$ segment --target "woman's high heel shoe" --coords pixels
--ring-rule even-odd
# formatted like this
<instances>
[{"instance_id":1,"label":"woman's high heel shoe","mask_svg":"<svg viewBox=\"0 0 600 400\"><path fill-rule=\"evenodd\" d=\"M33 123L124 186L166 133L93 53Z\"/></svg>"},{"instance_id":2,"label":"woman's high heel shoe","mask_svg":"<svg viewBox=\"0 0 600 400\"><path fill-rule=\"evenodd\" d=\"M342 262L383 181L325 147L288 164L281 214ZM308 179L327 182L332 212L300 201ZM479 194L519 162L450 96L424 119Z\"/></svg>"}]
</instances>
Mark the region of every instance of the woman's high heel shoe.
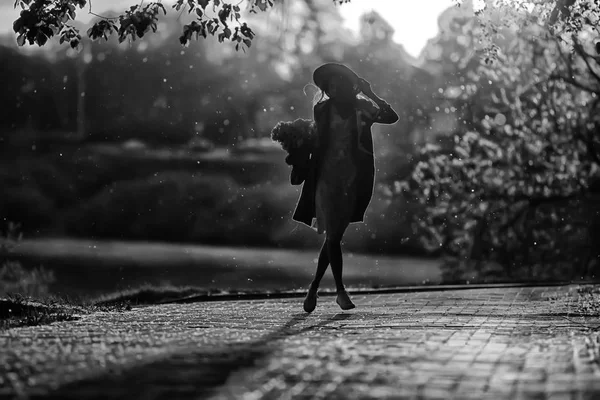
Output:
<instances>
[{"instance_id":1,"label":"woman's high heel shoe","mask_svg":"<svg viewBox=\"0 0 600 400\"><path fill-rule=\"evenodd\" d=\"M340 307L343 310L348 310L352 309L356 307L345 290L341 291L338 291L337 294L336 302Z\"/></svg>"},{"instance_id":2,"label":"woman's high heel shoe","mask_svg":"<svg viewBox=\"0 0 600 400\"><path fill-rule=\"evenodd\" d=\"M313 312L316 307L317 303L318 294L317 293L317 289L309 289L304 301L304 308L305 312L309 313Z\"/></svg>"}]
</instances>

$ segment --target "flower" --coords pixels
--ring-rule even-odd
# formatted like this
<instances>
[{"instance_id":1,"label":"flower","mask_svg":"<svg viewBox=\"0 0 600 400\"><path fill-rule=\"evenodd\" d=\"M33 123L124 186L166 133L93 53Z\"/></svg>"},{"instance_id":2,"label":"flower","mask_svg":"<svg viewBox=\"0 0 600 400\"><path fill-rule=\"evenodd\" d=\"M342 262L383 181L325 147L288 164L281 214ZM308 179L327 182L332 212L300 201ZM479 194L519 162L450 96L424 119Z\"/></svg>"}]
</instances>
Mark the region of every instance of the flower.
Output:
<instances>
[{"instance_id":1,"label":"flower","mask_svg":"<svg viewBox=\"0 0 600 400\"><path fill-rule=\"evenodd\" d=\"M272 140L281 144L283 150L287 151L289 153L301 150L311 151L315 143L316 135L316 128L314 121L306 119L296 119L295 121L289 122L280 122L272 129L271 136Z\"/></svg>"}]
</instances>

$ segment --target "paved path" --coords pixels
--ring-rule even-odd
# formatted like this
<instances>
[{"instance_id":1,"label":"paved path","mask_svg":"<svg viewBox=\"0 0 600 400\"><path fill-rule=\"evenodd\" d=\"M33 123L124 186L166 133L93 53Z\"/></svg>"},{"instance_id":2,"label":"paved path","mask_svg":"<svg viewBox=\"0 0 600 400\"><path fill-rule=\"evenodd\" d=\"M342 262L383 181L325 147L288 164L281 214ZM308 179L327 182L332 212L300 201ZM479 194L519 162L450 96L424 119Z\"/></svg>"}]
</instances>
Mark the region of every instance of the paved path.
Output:
<instances>
[{"instance_id":1,"label":"paved path","mask_svg":"<svg viewBox=\"0 0 600 400\"><path fill-rule=\"evenodd\" d=\"M361 399L369 398L412 399L600 399L600 373L598 351L598 332L588 328L600 325L600 318L575 313L577 300L568 287L531 288L502 288L409 293L355 295L356 310L342 314L331 296L322 296L316 312L309 316L301 312L301 299L212 302L147 307L120 313L99 313L83 316L80 320L37 327L14 329L0 333L0 397L86 399Z\"/></svg>"}]
</instances>

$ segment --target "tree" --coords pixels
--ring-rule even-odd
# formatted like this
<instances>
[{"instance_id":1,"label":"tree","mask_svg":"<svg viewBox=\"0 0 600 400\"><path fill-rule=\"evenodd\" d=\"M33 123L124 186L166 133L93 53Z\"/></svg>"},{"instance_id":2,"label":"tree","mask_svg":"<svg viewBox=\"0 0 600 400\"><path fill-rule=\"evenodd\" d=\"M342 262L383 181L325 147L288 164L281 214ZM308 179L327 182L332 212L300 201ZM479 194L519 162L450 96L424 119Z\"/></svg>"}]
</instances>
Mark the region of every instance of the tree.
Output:
<instances>
[{"instance_id":1,"label":"tree","mask_svg":"<svg viewBox=\"0 0 600 400\"><path fill-rule=\"evenodd\" d=\"M516 32L527 30L532 26L538 27L537 32L529 32L541 38L550 35L571 46L572 49L577 46L576 42L592 32L598 35L600 31L599 25L600 19L600 2L596 0L555 0L551 1L543 0L479 0L479 6L474 9L472 0L454 0L459 7L465 5L471 9L481 28L480 39L481 49L485 55L486 62L492 62L496 57L500 49L498 42L507 31ZM600 41L597 37L591 44L595 49L595 54L600 54Z\"/></svg>"},{"instance_id":2,"label":"tree","mask_svg":"<svg viewBox=\"0 0 600 400\"><path fill-rule=\"evenodd\" d=\"M483 61L471 79L490 82L484 97L476 94L484 87L476 82L471 86L476 90L463 99L483 117L473 125L455 135L453 146L446 148L430 145L423 150L422 159L406 182L397 182L396 190L422 204L422 212L414 220L426 244L447 256L446 271L450 279L466 279L476 275L480 278L492 272L484 269L491 261L502 267L501 275L521 279L539 277L567 278L586 275L589 263L598 257L600 209L600 83L598 77L598 57L594 57L582 39L586 30L572 31L569 41L562 40L556 23L549 31L548 25L533 24L497 48L493 63Z\"/></svg>"},{"instance_id":3,"label":"tree","mask_svg":"<svg viewBox=\"0 0 600 400\"><path fill-rule=\"evenodd\" d=\"M15 7L22 7L19 18L13 23L13 29L17 36L17 43L21 46L25 44L42 46L55 36L60 37L60 43L68 43L72 48L80 49L82 36L79 31L72 23L79 11L87 7L89 13L97 16L100 19L87 30L87 36L92 40L107 39L115 33L120 41L135 41L151 31L156 33L160 15L167 15L167 8L159 1L146 4L135 4L121 14L115 17L98 15L92 12L92 0L15 0ZM229 41L235 43L236 49L245 49L251 46L254 33L247 23L242 20L241 7L219 0L178 0L172 7L181 14L185 11L194 15L194 20L184 26L179 40L182 45L187 45L193 37L201 37L216 36L220 42ZM274 5L274 0L252 0L247 3L249 13L265 11Z\"/></svg>"}]
</instances>

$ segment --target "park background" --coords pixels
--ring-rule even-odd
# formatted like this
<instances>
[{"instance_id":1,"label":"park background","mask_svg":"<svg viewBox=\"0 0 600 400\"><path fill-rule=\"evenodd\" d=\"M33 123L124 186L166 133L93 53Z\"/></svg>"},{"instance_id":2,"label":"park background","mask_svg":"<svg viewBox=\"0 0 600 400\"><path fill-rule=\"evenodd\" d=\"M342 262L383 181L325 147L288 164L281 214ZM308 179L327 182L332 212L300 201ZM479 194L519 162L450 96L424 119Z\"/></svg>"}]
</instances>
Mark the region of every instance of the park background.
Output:
<instances>
[{"instance_id":1,"label":"park background","mask_svg":"<svg viewBox=\"0 0 600 400\"><path fill-rule=\"evenodd\" d=\"M380 1L376 11L350 4L336 5L330 0L292 1L263 13L246 15L257 36L246 52L210 37L182 46L179 41L187 13L169 12L159 23L158 32L129 43L84 41L80 53L53 40L42 47L18 47L13 32L0 36L0 189L0 217L4 232L24 235L24 243L11 252L2 274L7 282L46 279L51 287L98 289L91 281L104 281L102 290L128 287L142 282L191 283L217 288L302 288L308 281L288 279L299 262L311 270L322 238L290 220L301 188L290 185L285 155L269 138L271 128L279 121L311 117L313 88L306 87L316 66L329 61L343 62L370 81L376 93L391 103L401 118L396 125L374 127L377 181L365 224L350 226L343 245L371 275L357 277L376 284L424 284L595 279L599 242L598 94L597 63L586 69L584 56L563 62L562 48L549 42L526 40L530 32L508 31L499 43L505 63L488 63L479 47L478 26L470 1L459 7L437 1L428 12L436 22L431 38L411 41L410 52L401 44L402 38L388 21L402 13L420 19L419 11ZM583 88L552 78L558 69L569 72ZM269 278L259 279L251 272L239 273L245 263ZM119 14L118 1L113 9L100 10L105 17ZM84 33L95 18L76 23ZM394 269L403 271L402 280L395 279ZM4 13L2 26L12 23ZM10 222L20 224L12 233Z\"/></svg>"}]
</instances>

